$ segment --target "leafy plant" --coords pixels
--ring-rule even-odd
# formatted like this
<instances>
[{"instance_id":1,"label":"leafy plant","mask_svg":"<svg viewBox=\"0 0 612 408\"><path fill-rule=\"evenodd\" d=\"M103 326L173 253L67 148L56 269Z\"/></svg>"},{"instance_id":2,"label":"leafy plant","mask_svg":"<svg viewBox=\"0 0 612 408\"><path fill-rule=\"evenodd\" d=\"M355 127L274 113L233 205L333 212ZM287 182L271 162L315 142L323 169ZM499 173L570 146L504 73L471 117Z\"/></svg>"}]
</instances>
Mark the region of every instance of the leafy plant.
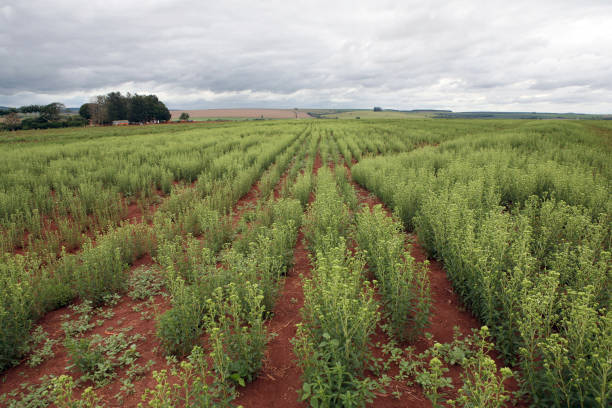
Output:
<instances>
[{"instance_id":1,"label":"leafy plant","mask_svg":"<svg viewBox=\"0 0 612 408\"><path fill-rule=\"evenodd\" d=\"M243 386L248 382L253 381L261 366L265 348L269 338L263 323L263 295L259 286L248 281L239 286L231 282L226 288L219 287L215 290L211 299L207 301L208 311L206 319L206 328L209 335L213 354L220 356L227 355L218 359L215 368L219 373L227 372L230 379ZM227 364L218 365L222 358Z\"/></svg>"},{"instance_id":2,"label":"leafy plant","mask_svg":"<svg viewBox=\"0 0 612 408\"><path fill-rule=\"evenodd\" d=\"M231 401L237 396L233 387L221 379L210 370L204 352L200 347L196 346L186 360L181 362L177 367L174 363L169 373L167 370L155 371L153 376L157 384L153 389L146 389L142 396L142 400L148 407L155 408L180 406L215 407L231 407ZM171 382L171 378L175 378L177 380ZM143 406L142 402L139 407Z\"/></svg>"}]
</instances>

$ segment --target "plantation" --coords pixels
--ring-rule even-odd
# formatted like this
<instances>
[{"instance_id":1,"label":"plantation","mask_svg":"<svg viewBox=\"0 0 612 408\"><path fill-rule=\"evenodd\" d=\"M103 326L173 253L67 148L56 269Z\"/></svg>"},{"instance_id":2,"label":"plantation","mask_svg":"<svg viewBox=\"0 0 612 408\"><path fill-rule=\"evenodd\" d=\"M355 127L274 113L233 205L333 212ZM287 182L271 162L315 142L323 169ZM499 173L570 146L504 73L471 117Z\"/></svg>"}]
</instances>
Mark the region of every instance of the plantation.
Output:
<instances>
[{"instance_id":1,"label":"plantation","mask_svg":"<svg viewBox=\"0 0 612 408\"><path fill-rule=\"evenodd\" d=\"M14 132L0 142L0 407L93 406L395 407L606 407L612 404L612 318L610 314L612 266L612 127L604 121L451 120L434 119L237 122Z\"/></svg>"}]
</instances>

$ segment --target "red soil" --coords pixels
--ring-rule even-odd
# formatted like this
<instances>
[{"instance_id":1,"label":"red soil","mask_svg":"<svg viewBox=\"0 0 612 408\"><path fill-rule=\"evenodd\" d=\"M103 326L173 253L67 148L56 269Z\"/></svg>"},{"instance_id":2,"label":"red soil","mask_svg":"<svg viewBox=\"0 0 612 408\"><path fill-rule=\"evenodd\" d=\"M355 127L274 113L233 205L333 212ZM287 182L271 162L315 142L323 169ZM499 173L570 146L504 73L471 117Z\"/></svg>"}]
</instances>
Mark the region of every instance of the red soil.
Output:
<instances>
[{"instance_id":1,"label":"red soil","mask_svg":"<svg viewBox=\"0 0 612 408\"><path fill-rule=\"evenodd\" d=\"M259 184L258 180L245 195L238 200L234 207L233 211L232 226L236 227L243 213L256 204L259 198L260 193Z\"/></svg>"}]
</instances>

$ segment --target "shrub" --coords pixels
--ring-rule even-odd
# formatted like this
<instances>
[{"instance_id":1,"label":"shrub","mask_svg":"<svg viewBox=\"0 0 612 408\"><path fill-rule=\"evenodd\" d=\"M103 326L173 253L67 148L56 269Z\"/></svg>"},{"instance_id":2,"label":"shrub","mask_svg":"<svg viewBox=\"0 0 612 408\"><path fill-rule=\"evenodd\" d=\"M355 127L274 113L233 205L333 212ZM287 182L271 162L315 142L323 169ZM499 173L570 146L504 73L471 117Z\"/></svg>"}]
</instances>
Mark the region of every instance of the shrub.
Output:
<instances>
[{"instance_id":1,"label":"shrub","mask_svg":"<svg viewBox=\"0 0 612 408\"><path fill-rule=\"evenodd\" d=\"M167 311L159 317L157 325L157 335L160 339L165 352L170 355L183 356L190 352L196 344L202 334L203 321L206 305L197 289L197 286L188 286L181 278L176 277L171 283L169 288L172 296L172 309Z\"/></svg>"},{"instance_id":2,"label":"shrub","mask_svg":"<svg viewBox=\"0 0 612 408\"><path fill-rule=\"evenodd\" d=\"M215 290L211 299L207 301L208 311L206 321L207 331L210 336L212 351L218 372L227 372L230 379L243 386L248 382L254 380L261 367L268 336L263 323L263 295L257 284L250 283L248 281L239 286L231 282L225 289L220 287ZM219 365L218 361L225 361L227 365Z\"/></svg>"}]
</instances>

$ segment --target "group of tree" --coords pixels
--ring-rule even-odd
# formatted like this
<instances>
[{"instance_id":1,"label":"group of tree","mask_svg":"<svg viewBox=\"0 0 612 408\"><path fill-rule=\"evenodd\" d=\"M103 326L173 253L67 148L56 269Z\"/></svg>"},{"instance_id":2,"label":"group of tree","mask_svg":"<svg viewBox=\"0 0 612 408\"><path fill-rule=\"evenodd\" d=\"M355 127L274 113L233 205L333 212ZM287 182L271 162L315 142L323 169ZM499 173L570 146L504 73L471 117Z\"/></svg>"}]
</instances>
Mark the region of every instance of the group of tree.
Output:
<instances>
[{"instance_id":1,"label":"group of tree","mask_svg":"<svg viewBox=\"0 0 612 408\"><path fill-rule=\"evenodd\" d=\"M90 120L95 124L106 124L121 120L127 120L131 123L143 123L155 121L166 121L170 119L171 115L165 104L158 99L156 95L141 95L128 93L124 96L119 92L112 92L105 95L101 95L96 97L89 103L84 104L79 108L79 115L85 119Z\"/></svg>"},{"instance_id":2,"label":"group of tree","mask_svg":"<svg viewBox=\"0 0 612 408\"><path fill-rule=\"evenodd\" d=\"M4 116L3 128L7 130L59 128L63 127L82 126L86 125L86 121L73 115L65 115L65 105L56 101L47 105L26 105L19 108L10 108L2 110L0 115Z\"/></svg>"}]
</instances>

